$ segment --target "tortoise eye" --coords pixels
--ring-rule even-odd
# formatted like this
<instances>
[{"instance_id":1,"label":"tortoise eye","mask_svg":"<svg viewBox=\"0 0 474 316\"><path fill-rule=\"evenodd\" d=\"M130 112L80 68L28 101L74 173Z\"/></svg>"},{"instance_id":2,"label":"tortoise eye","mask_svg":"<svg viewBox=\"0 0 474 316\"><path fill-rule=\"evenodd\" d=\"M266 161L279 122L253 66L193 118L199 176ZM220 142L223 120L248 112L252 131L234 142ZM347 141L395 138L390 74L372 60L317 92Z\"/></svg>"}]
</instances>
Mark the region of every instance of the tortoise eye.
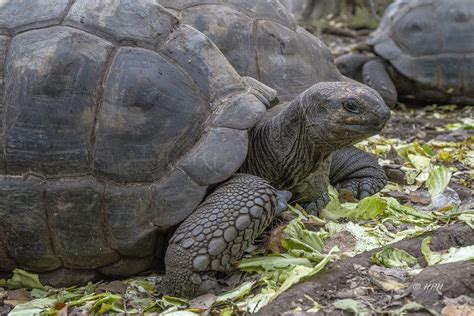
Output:
<instances>
[{"instance_id":1,"label":"tortoise eye","mask_svg":"<svg viewBox=\"0 0 474 316\"><path fill-rule=\"evenodd\" d=\"M358 102L354 100L347 100L349 101L345 101L343 104L344 109L348 111L349 112L356 114L360 114L362 111L362 110Z\"/></svg>"}]
</instances>

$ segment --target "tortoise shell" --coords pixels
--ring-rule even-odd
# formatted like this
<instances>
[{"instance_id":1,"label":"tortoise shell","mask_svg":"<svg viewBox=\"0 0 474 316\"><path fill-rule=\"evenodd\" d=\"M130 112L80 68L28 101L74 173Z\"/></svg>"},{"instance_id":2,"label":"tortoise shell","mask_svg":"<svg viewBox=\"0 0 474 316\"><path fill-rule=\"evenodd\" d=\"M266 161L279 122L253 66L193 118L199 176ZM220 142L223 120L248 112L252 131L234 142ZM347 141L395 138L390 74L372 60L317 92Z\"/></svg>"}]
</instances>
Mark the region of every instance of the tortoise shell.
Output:
<instances>
[{"instance_id":1,"label":"tortoise shell","mask_svg":"<svg viewBox=\"0 0 474 316\"><path fill-rule=\"evenodd\" d=\"M221 50L230 62L241 75L250 76L277 90L279 99L283 101L289 101L314 84L325 81L341 81L342 77L334 64L331 52L319 39L297 25L288 11L279 1L229 0L208 0L204 1L192 0L164 0L160 2L166 7L179 13L183 22L193 26L208 36Z\"/></svg>"},{"instance_id":2,"label":"tortoise shell","mask_svg":"<svg viewBox=\"0 0 474 316\"><path fill-rule=\"evenodd\" d=\"M264 105L253 95L248 93L240 77L213 43L200 32L182 23L176 15L152 0L124 0L118 1L96 0L5 0L0 2L0 146L0 216L2 223L0 234L0 271L12 271L16 266L38 272L50 271L62 267L82 269L98 269L105 274L128 275L141 271L150 265L159 241L157 233L177 224L190 215L204 197L208 186L229 178L240 166L246 157L248 141L246 130L255 124L265 111Z\"/></svg>"},{"instance_id":3,"label":"tortoise shell","mask_svg":"<svg viewBox=\"0 0 474 316\"><path fill-rule=\"evenodd\" d=\"M439 90L449 94L460 95L474 95L474 3L470 0L400 0L393 3L386 11L378 29L372 33L368 40L369 44L373 46L374 52L392 64L396 70L406 77L425 86Z\"/></svg>"}]
</instances>

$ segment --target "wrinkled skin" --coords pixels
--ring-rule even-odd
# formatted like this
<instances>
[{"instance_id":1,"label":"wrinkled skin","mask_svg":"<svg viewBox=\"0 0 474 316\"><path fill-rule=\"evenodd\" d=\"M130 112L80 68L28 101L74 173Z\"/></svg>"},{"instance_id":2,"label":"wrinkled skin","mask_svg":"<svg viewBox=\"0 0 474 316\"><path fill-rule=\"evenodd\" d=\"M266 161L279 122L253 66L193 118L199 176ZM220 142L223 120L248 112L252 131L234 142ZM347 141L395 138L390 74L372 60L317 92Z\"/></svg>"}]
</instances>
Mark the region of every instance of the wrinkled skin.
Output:
<instances>
[{"instance_id":1,"label":"wrinkled skin","mask_svg":"<svg viewBox=\"0 0 474 316\"><path fill-rule=\"evenodd\" d=\"M275 91L254 79L241 78L210 39L152 0L135 1L79 0L45 0L25 1L5 0L0 6L0 114L0 219L0 271L8 273L17 268L39 273L43 282L62 286L77 285L103 277L122 278L152 269L155 261L166 257L165 292L178 295L193 296L216 289L215 273L229 271L245 249L285 205L292 190L296 199L321 207L326 203L324 194L328 180L328 165L332 152L379 131L390 115L376 92L363 86L338 82L317 84L269 111L263 119L266 109L276 105ZM166 237L177 229L167 250Z\"/></svg>"},{"instance_id":2,"label":"wrinkled skin","mask_svg":"<svg viewBox=\"0 0 474 316\"><path fill-rule=\"evenodd\" d=\"M191 0L165 0L161 2L167 7L180 13L184 21L206 34L218 47L241 75L253 77L277 91L281 103L288 105L308 88L319 82L348 81L336 68L330 50L316 37L297 25L290 14L278 1L230 0L209 0L201 3ZM328 157L319 157L313 163L318 166L317 176L313 175L314 181L310 186L318 196L313 196L305 206L310 211L315 212L323 208L329 201L327 190L328 184L349 190L356 199L377 192L386 184L386 178L381 167L371 154L362 152L354 147L350 147L343 150L334 150L329 158L329 151L325 153ZM354 155L360 160L369 162L361 170L350 162ZM314 140L324 145L324 139L319 137ZM339 170L344 165L344 172L333 172L334 167ZM266 103L267 108L271 108L275 102ZM258 83L255 90L260 91L266 90L258 88ZM337 166L330 161L337 161ZM309 177L305 182L310 183Z\"/></svg>"},{"instance_id":3,"label":"wrinkled skin","mask_svg":"<svg viewBox=\"0 0 474 316\"><path fill-rule=\"evenodd\" d=\"M230 271L245 249L270 222L278 205L278 195L275 189L291 191L295 200L303 204L320 203L321 196L326 192L327 183L320 183L319 178L329 179L327 166L332 151L348 146L380 131L390 116L390 112L379 95L373 90L357 84L338 82L318 83L304 92L290 104L274 107L250 132L249 154L240 171L247 174L239 174L216 189L178 229L172 238L166 256L167 273L164 283L166 290L175 295L191 296L216 291L218 287L214 273L218 271ZM361 180L359 189L363 192L367 190L366 184ZM344 173L334 176L345 177ZM358 164L358 169L365 166Z\"/></svg>"},{"instance_id":4,"label":"wrinkled skin","mask_svg":"<svg viewBox=\"0 0 474 316\"><path fill-rule=\"evenodd\" d=\"M307 90L288 105L284 104L267 111L266 117L258 123L250 132L250 147L247 159L240 171L257 175L267 180L277 188L291 191L295 200L303 204L308 204L316 201L327 190L327 183L321 183L321 179L329 179L327 165L333 152L351 145L379 132L383 127L390 116L390 112L379 95L374 90L357 84L338 82L319 83ZM337 178L341 179L346 178L347 174L338 173ZM374 160L365 162L370 166ZM354 170L361 169L359 164ZM353 178L358 178L356 173ZM332 175L336 178L336 172ZM337 160L338 165L342 164Z\"/></svg>"}]
</instances>

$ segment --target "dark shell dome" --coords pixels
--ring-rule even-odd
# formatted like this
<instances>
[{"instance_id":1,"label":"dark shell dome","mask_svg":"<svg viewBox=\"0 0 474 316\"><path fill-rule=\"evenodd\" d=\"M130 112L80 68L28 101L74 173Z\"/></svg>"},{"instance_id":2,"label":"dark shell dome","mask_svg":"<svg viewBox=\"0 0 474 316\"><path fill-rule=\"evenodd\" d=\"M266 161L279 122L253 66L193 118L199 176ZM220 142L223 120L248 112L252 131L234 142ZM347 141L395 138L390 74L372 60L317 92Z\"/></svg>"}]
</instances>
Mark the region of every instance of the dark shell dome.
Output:
<instances>
[{"instance_id":1,"label":"dark shell dome","mask_svg":"<svg viewBox=\"0 0 474 316\"><path fill-rule=\"evenodd\" d=\"M377 54L388 61L402 74L406 77L424 85L457 95L474 95L474 3L470 0L418 0L412 1L400 0L393 3L387 10L378 29L369 37L368 42Z\"/></svg>"},{"instance_id":2,"label":"dark shell dome","mask_svg":"<svg viewBox=\"0 0 474 316\"><path fill-rule=\"evenodd\" d=\"M278 96L281 101L289 101L314 84L325 81L341 81L342 77L334 64L330 50L316 37L310 34L295 23L290 13L277 1L231 0L227 1L211 0L202 1L184 0L163 0L162 5L180 14L184 23L191 25L208 36L221 50L239 74L255 78L278 91Z\"/></svg>"},{"instance_id":3,"label":"dark shell dome","mask_svg":"<svg viewBox=\"0 0 474 316\"><path fill-rule=\"evenodd\" d=\"M153 0L125 0L117 1L95 0L0 0L0 216L4 224L0 236L0 271L10 271L17 267L43 272L60 268L97 269L106 274L133 274L150 264L157 246L157 231L176 225L189 215L202 200L209 185L223 181L235 173L245 159L248 141L246 130L256 123L265 111L264 105L244 87L241 78L211 41L200 32L180 22L177 16ZM138 271L124 271L127 262L132 261Z\"/></svg>"}]
</instances>

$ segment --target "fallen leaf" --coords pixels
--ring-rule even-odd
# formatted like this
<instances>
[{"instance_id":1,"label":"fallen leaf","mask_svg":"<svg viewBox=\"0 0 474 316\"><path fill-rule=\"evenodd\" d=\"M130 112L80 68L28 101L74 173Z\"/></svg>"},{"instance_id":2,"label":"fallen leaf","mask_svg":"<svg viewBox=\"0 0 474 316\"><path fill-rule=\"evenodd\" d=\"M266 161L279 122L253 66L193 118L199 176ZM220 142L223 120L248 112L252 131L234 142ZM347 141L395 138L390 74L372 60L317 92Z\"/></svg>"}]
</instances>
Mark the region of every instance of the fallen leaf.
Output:
<instances>
[{"instance_id":1,"label":"fallen leaf","mask_svg":"<svg viewBox=\"0 0 474 316\"><path fill-rule=\"evenodd\" d=\"M332 304L335 308L359 315L363 316L364 315L369 315L370 313L369 309L361 302L357 301L353 299L343 299L333 302Z\"/></svg>"},{"instance_id":2,"label":"fallen leaf","mask_svg":"<svg viewBox=\"0 0 474 316\"><path fill-rule=\"evenodd\" d=\"M30 273L20 269L16 269L13 271L13 275L11 279L5 280L0 279L0 285L12 289L18 289L22 288L29 289L45 289L45 287L40 283L38 275Z\"/></svg>"},{"instance_id":3,"label":"fallen leaf","mask_svg":"<svg viewBox=\"0 0 474 316\"><path fill-rule=\"evenodd\" d=\"M420 250L428 266L429 265L450 263L469 260L474 260L474 246L458 247L460 248L452 247L450 248L447 253L434 252L430 249L429 245L431 241L431 235L422 240L421 246Z\"/></svg>"},{"instance_id":4,"label":"fallen leaf","mask_svg":"<svg viewBox=\"0 0 474 316\"><path fill-rule=\"evenodd\" d=\"M227 301L237 300L243 297L249 293L252 289L256 282L252 281L253 282L246 282L242 284L238 287L230 291L223 293L216 298L216 303Z\"/></svg>"},{"instance_id":5,"label":"fallen leaf","mask_svg":"<svg viewBox=\"0 0 474 316\"><path fill-rule=\"evenodd\" d=\"M122 294L126 292L128 285L125 283L121 281L114 281L107 283L103 284L99 284L96 288L96 293L100 293L107 292L118 294Z\"/></svg>"},{"instance_id":6,"label":"fallen leaf","mask_svg":"<svg viewBox=\"0 0 474 316\"><path fill-rule=\"evenodd\" d=\"M189 308L194 309L198 309L204 311L210 309L212 305L216 302L217 298L217 296L213 294L209 293L209 294L202 295L193 299L189 302Z\"/></svg>"},{"instance_id":7,"label":"fallen leaf","mask_svg":"<svg viewBox=\"0 0 474 316\"><path fill-rule=\"evenodd\" d=\"M451 174L447 167L441 166L436 168L429 172L429 175L426 181L426 185L431 196L434 197L444 192L444 191L448 185L451 178Z\"/></svg>"},{"instance_id":8,"label":"fallen leaf","mask_svg":"<svg viewBox=\"0 0 474 316\"><path fill-rule=\"evenodd\" d=\"M375 253L371 256L371 262L374 264L383 266L388 267L394 267L405 268L412 267L418 264L417 259L405 251L400 249L389 247L384 247L382 250Z\"/></svg>"},{"instance_id":9,"label":"fallen leaf","mask_svg":"<svg viewBox=\"0 0 474 316\"><path fill-rule=\"evenodd\" d=\"M312 266L310 261L305 258L295 258L291 256L283 254L268 255L263 257L259 257L247 259L247 258L240 260L239 268L244 271L268 271L273 270L279 268L284 268L290 265L300 265L310 267Z\"/></svg>"},{"instance_id":10,"label":"fallen leaf","mask_svg":"<svg viewBox=\"0 0 474 316\"><path fill-rule=\"evenodd\" d=\"M288 225L284 224L276 227L272 229L270 236L267 241L265 245L265 248L275 253L281 253L283 252L283 248L281 244L282 236L284 231L287 226Z\"/></svg>"},{"instance_id":11,"label":"fallen leaf","mask_svg":"<svg viewBox=\"0 0 474 316\"><path fill-rule=\"evenodd\" d=\"M431 159L427 157L420 155L418 155L408 154L408 159L413 166L418 170L423 171L428 170L431 164Z\"/></svg>"}]
</instances>

